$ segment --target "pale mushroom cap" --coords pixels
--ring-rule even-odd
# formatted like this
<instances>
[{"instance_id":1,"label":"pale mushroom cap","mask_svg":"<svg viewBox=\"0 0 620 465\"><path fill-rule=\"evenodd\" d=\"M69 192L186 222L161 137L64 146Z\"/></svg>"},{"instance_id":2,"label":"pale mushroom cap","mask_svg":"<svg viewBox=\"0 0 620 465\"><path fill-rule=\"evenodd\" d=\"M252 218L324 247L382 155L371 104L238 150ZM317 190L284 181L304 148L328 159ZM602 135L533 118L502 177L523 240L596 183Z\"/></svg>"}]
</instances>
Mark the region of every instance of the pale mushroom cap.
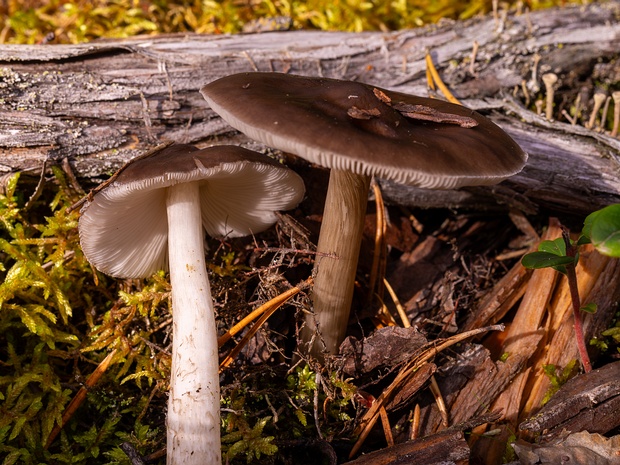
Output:
<instances>
[{"instance_id":1,"label":"pale mushroom cap","mask_svg":"<svg viewBox=\"0 0 620 465\"><path fill-rule=\"evenodd\" d=\"M82 209L79 224L80 239L83 251L91 264L104 273L117 277L142 278L168 266L168 229L166 207L166 187L185 182L198 182L200 186L202 224L207 233L215 237L236 237L261 232L277 222L276 211L293 208L302 200L304 193L303 181L296 173L266 156L236 146L217 146L199 150L191 145L173 145L148 157L135 160L120 170L116 179L97 193Z\"/></svg>"},{"instance_id":2,"label":"pale mushroom cap","mask_svg":"<svg viewBox=\"0 0 620 465\"><path fill-rule=\"evenodd\" d=\"M520 172L528 157L509 136L489 119L465 107L437 100L407 95L356 82L273 73L245 73L225 77L206 85L201 92L214 111L235 128L256 140L329 168L345 169L423 188L452 188L469 185L487 185L494 184ZM462 127L454 123L426 121L407 117L404 112L394 107L412 109L417 104L447 114L466 118L475 123L476 127ZM384 101L376 96L383 93Z\"/></svg>"}]
</instances>

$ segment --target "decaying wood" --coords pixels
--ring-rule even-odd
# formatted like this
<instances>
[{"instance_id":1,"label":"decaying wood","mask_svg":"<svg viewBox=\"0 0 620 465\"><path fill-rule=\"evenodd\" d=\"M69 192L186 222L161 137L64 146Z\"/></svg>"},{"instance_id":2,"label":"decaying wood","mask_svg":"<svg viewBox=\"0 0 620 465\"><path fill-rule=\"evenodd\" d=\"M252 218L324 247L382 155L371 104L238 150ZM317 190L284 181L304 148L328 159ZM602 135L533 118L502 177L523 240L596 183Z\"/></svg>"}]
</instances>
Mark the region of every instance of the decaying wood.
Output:
<instances>
[{"instance_id":1,"label":"decaying wood","mask_svg":"<svg viewBox=\"0 0 620 465\"><path fill-rule=\"evenodd\" d=\"M540 75L553 70L559 77L560 90L592 83L593 77L614 87L618 80L617 56L620 49L620 25L617 20L620 2L605 3L516 15L512 13L500 24L491 17L391 33L354 33L299 31L229 36L176 35L101 42L71 46L1 46L0 51L0 172L40 170L44 160L55 162L68 158L81 179L105 176L131 158L166 140L203 145L218 143L242 143L260 148L235 132L208 108L197 90L210 81L231 73L258 70L361 80L381 87L426 96L424 54L429 50L441 74L454 94L469 106L487 114L511 134L531 156L525 171L496 187L434 193L383 183L386 199L403 205L496 207L500 203L532 212L542 208L581 214L620 199L619 140L601 132L556 121L551 122L522 106L524 100L544 97ZM473 41L479 43L476 61L470 62ZM589 94L584 95L584 111L589 110Z\"/></svg>"},{"instance_id":2,"label":"decaying wood","mask_svg":"<svg viewBox=\"0 0 620 465\"><path fill-rule=\"evenodd\" d=\"M476 392L473 404L477 405L481 399L490 401L491 410L504 412L500 421L488 427L497 433L491 438L480 438L472 447L472 453L480 463L494 464L502 458L506 441L516 430L519 422L538 411L551 386L550 379L543 373L543 367L551 365L565 367L573 360L579 360L575 338L569 290L566 281L552 269L542 269L531 274L526 291L498 352L504 354L506 365L520 363L515 371L489 371L489 380L484 380L482 375L470 378L468 383L459 388L458 395L451 405L452 416L472 408L472 397ZM620 277L617 260L602 256L590 247L582 247L581 258L576 270L580 295L584 302L597 303L598 309L596 313L587 315L584 322L585 339L589 340L600 333L610 322L617 308L617 300L620 295ZM563 426L570 425L575 432L581 427L593 431L603 432L599 429L590 429L595 418L603 425L614 424L620 402L612 398L595 410L589 411ZM559 224L552 222L543 239L559 236ZM487 388L493 383L498 383L504 378L506 388L498 395ZM427 427L438 427L436 414L430 418ZM493 368L491 360L483 360L481 370ZM587 392L584 397L591 398Z\"/></svg>"},{"instance_id":3,"label":"decaying wood","mask_svg":"<svg viewBox=\"0 0 620 465\"><path fill-rule=\"evenodd\" d=\"M443 365L437 374L436 378L450 415L450 424L458 424L489 411L491 403L503 392L514 378L526 368L527 358L516 355L505 362L493 360L489 350L478 344L472 344L465 347L454 359ZM442 418L436 406L430 400L422 402L421 423L421 436L432 434L442 429Z\"/></svg>"},{"instance_id":4,"label":"decaying wood","mask_svg":"<svg viewBox=\"0 0 620 465\"><path fill-rule=\"evenodd\" d=\"M421 439L403 443L388 448L363 455L359 458L348 463L345 465L406 465L420 463L431 465L436 464L468 464L469 448L462 431L455 431L451 430L438 433Z\"/></svg>"},{"instance_id":5,"label":"decaying wood","mask_svg":"<svg viewBox=\"0 0 620 465\"><path fill-rule=\"evenodd\" d=\"M428 288L439 279L455 267L455 258L467 252L472 245L480 242L480 234L494 227L478 220L471 223L465 222L457 244L451 244L447 238L448 232L439 230L434 234L426 236L415 245L407 249L395 262L390 264L386 275L404 308L414 323L418 323L421 315L442 300L442 294L448 292L449 283L443 290L432 288L433 292L429 292ZM486 322L474 326L469 326L466 330L486 326Z\"/></svg>"},{"instance_id":6,"label":"decaying wood","mask_svg":"<svg viewBox=\"0 0 620 465\"><path fill-rule=\"evenodd\" d=\"M534 270L531 276L523 298L507 330L502 350L508 357L518 354L529 359L534 353L539 343L544 338L544 331L541 325L547 310L548 303L551 298L558 274L554 269L549 268ZM551 221L548 229L543 237L544 240L554 240L561 235L560 224L556 221Z\"/></svg>"},{"instance_id":7,"label":"decaying wood","mask_svg":"<svg viewBox=\"0 0 620 465\"><path fill-rule=\"evenodd\" d=\"M531 435L538 434L542 435L541 442L547 443L567 433L586 430L592 433L599 433L604 434L620 425L620 362L615 362L593 371L570 379L535 416L521 423L518 427Z\"/></svg>"},{"instance_id":8,"label":"decaying wood","mask_svg":"<svg viewBox=\"0 0 620 465\"><path fill-rule=\"evenodd\" d=\"M545 335L545 331L541 324L544 320L557 278L558 273L550 268L534 270L531 275L521 302L506 332L501 350L503 355L509 359L516 354L521 360L526 360L529 365L512 379L507 387L492 403L492 411L502 411L501 422L493 426L497 433L491 438L483 438L476 442L474 449L476 454L484 458L485 463L500 463L505 453L505 443L514 432L520 416L522 401L528 381L532 371L532 365L539 366L529 361L537 350ZM561 236L559 221L552 219L542 240L552 240ZM477 384L473 379L472 384Z\"/></svg>"},{"instance_id":9,"label":"decaying wood","mask_svg":"<svg viewBox=\"0 0 620 465\"><path fill-rule=\"evenodd\" d=\"M346 465L411 465L422 463L426 465L439 464L469 464L469 447L463 433L482 424L497 420L499 413L487 413L473 418L465 422L457 424L445 430L423 438L409 441L377 451L366 454L355 460L346 463Z\"/></svg>"},{"instance_id":10,"label":"decaying wood","mask_svg":"<svg viewBox=\"0 0 620 465\"><path fill-rule=\"evenodd\" d=\"M532 465L558 463L583 464L610 465L620 465L620 458L617 453L620 448L620 436L618 435L608 438L598 434L591 434L586 431L574 433L558 440L551 444L539 445L526 443L518 440L514 445L514 449L519 458L519 462L514 462L520 465Z\"/></svg>"},{"instance_id":11,"label":"decaying wood","mask_svg":"<svg viewBox=\"0 0 620 465\"><path fill-rule=\"evenodd\" d=\"M501 419L481 429L477 433L493 432L492 436L471 435L471 459L476 463L498 464L505 454L507 441L518 429L519 422L540 408L542 397L549 392L550 380L543 372L543 365L554 364L561 369L573 360L578 360L568 288L564 277L552 269L527 271L517 262L503 278L488 291L488 296L481 296L479 304L471 306L458 304L465 314L472 314L458 330L473 328L501 320L520 298L521 303L510 318L509 329L496 338L496 333L484 339L484 345L468 344L448 356L448 363L435 360L439 368L435 374L447 404L451 422L459 422L488 410L502 412ZM582 246L577 270L578 284L583 303L595 302L599 308L595 314L585 316L586 341L609 327L620 296L620 261L599 255L589 246ZM445 231L441 227L429 234L433 239L418 238L418 247L410 246L399 258L408 269L396 268L396 274L403 274L403 287L409 280L410 291L399 285L399 297L406 297L419 290L417 274L426 279L443 281L446 273L455 272L455 261L443 265ZM430 396L420 391L413 402L421 404L420 437L431 435L442 429L440 415ZM600 418L607 425L615 419L617 402L614 398L595 411L584 413L584 421ZM539 241L559 237L561 233L559 221L552 218L544 234L534 243L527 241L531 251L537 249ZM461 241L468 244L466 230L476 235L475 219L460 225L458 245L454 244L451 252L463 253ZM529 226L523 224L520 228L526 238L534 236ZM390 276L390 282L398 283L397 276ZM399 428L407 430L406 423L400 423ZM409 316L417 311L410 305ZM436 287L431 282L421 287ZM400 413L388 410L394 417ZM405 408L413 409L411 402ZM405 432L396 441L404 439ZM396 437L399 429L392 430ZM438 265L441 269L435 274Z\"/></svg>"},{"instance_id":12,"label":"decaying wood","mask_svg":"<svg viewBox=\"0 0 620 465\"><path fill-rule=\"evenodd\" d=\"M401 398L401 391L407 392L408 396L412 396L435 371L435 366L429 366L429 360L445 349L469 338L478 336L489 331L496 331L505 329L503 325L496 325L477 329L464 333L457 334L449 338L439 339L420 348L400 369L389 386L385 388L373 403L359 420L354 433L358 438L350 453L350 457L355 456L376 422L379 415L380 409L394 407L407 399ZM456 420L457 423L469 420L480 411ZM416 386L412 390L409 385Z\"/></svg>"},{"instance_id":13,"label":"decaying wood","mask_svg":"<svg viewBox=\"0 0 620 465\"><path fill-rule=\"evenodd\" d=\"M496 423L492 423L492 429L493 433L490 437L482 436L472 445L472 455L478 457L486 464L501 463L506 455L506 445L514 434L515 429L514 425L517 423L520 412L520 408L525 386L531 373L531 367L529 367L515 377L507 388L500 395L493 404L492 409L495 411L501 411L503 420Z\"/></svg>"},{"instance_id":14,"label":"decaying wood","mask_svg":"<svg viewBox=\"0 0 620 465\"><path fill-rule=\"evenodd\" d=\"M556 296L549 308L548 322L545 329L545 340L534 362L535 370L530 382L528 397L522 412L521 420L537 411L545 395L550 387L550 379L543 374L542 366L552 364L563 367L573 360L578 359L578 353L574 338L573 319L568 286L563 279L555 291ZM597 313L585 315L584 322L584 335L586 342L603 331L617 310L617 302L611 298L620 294L619 285L619 267L618 260L612 260L592 250L584 248L577 270L578 284L580 295L584 303L592 302L598 305Z\"/></svg>"}]
</instances>

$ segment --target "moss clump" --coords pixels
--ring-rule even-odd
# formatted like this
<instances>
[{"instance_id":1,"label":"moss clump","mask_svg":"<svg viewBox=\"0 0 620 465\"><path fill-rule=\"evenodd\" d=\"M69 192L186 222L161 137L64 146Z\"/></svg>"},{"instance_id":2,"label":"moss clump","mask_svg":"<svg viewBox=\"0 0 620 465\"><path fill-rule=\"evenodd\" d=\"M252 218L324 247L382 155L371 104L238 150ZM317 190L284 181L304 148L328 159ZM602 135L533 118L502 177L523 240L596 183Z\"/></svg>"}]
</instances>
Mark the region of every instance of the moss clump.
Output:
<instances>
[{"instance_id":1,"label":"moss clump","mask_svg":"<svg viewBox=\"0 0 620 465\"><path fill-rule=\"evenodd\" d=\"M0 6L0 15L6 18L4 28L0 34L0 43L40 43L50 40L49 34L53 33L52 43L78 43L103 37L112 38L122 38L140 34L186 32L209 33L233 33L241 31L248 22L261 18L287 17L294 28L349 31L380 30L395 30L414 27L436 22L443 18L465 19L491 10L491 0L470 0L466 2L455 0L423 0L412 3L405 0L307 0L303 1L273 0L242 1L232 0L183 1L153 0L149 1L127 0L50 0L41 2L21 0L7 2ZM526 1L530 8L537 9L566 4L561 0Z\"/></svg>"},{"instance_id":2,"label":"moss clump","mask_svg":"<svg viewBox=\"0 0 620 465\"><path fill-rule=\"evenodd\" d=\"M66 183L63 171L53 167L53 179L39 201L29 202L29 209L19 188L20 175L16 174L6 180L0 202L0 454L4 458L3 465L15 463L94 463L128 463L119 460L121 439L131 441L137 449L148 450L161 441L163 418L161 413L169 370L169 357L165 352L152 349L165 338L165 326L156 326L168 320L167 285L161 276L154 277L140 290L130 283L107 282L102 275L98 280L80 250L77 229L78 212L67 212L67 207L77 199L76 192ZM68 403L102 359L116 348L116 354L111 367L97 386L89 391L87 400L68 421L58 438L46 447L52 429L59 424ZM139 420L148 413L153 427L144 426ZM123 298L117 298L121 285L125 287Z\"/></svg>"},{"instance_id":3,"label":"moss clump","mask_svg":"<svg viewBox=\"0 0 620 465\"><path fill-rule=\"evenodd\" d=\"M546 376L548 377L551 384L549 388L541 402L541 406L545 405L551 398L568 380L572 378L578 373L579 367L577 360L571 360L563 369L552 364L546 365L543 366L543 370Z\"/></svg>"}]
</instances>

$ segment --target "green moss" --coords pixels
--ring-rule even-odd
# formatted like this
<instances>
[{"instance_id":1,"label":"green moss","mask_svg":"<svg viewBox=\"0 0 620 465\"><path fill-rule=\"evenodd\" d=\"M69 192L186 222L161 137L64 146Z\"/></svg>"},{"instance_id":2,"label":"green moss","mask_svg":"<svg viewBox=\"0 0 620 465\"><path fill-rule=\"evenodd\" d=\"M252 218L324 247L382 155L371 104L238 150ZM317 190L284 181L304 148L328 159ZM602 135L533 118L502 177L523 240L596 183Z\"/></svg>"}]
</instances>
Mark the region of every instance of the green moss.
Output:
<instances>
[{"instance_id":1,"label":"green moss","mask_svg":"<svg viewBox=\"0 0 620 465\"><path fill-rule=\"evenodd\" d=\"M241 31L246 22L260 18L288 17L294 28L351 31L380 30L396 30L415 27L436 22L442 18L466 19L478 14L490 11L492 0L471 0L464 2L453 0L420 0L413 4L405 0L261 0L250 2L240 2L236 0L175 1L161 0L142 1L134 0L100 0L96 1L74 0L49 0L45 2L14 1L0 7L0 12L6 19L6 26L0 37L0 43L41 43L51 31L55 34L54 43L78 43L102 37L121 38L139 34L185 32L210 33L233 33ZM528 1L532 10L565 4L562 0Z\"/></svg>"},{"instance_id":2,"label":"green moss","mask_svg":"<svg viewBox=\"0 0 620 465\"><path fill-rule=\"evenodd\" d=\"M551 385L545 395L541 402L541 406L546 404L551 398L566 382L577 374L578 374L579 366L577 360L572 360L563 369L552 364L542 366L545 374L549 378Z\"/></svg>"},{"instance_id":3,"label":"green moss","mask_svg":"<svg viewBox=\"0 0 620 465\"><path fill-rule=\"evenodd\" d=\"M77 229L78 212L66 210L78 197L65 182L63 171L53 167L53 182L41 197L45 201L33 201L27 209L18 173L5 182L5 193L0 198L0 401L0 456L4 457L3 464L18 463L88 463L97 458L97 463L121 463L114 458L121 438L129 431L140 430L139 418L151 409L150 400L161 410L169 371L169 357L165 352L152 350L166 337L156 325L169 317L167 305L167 284L161 275L149 280L140 291L128 285L123 299L116 299L119 283L109 282L102 276L96 277L80 250ZM89 391L87 398L49 448L45 448L50 432L58 424L69 402L103 358L117 348L117 356L99 384ZM164 430L149 428L150 437L159 434L160 445ZM135 437L135 446L145 448L144 438ZM158 418L151 411L150 420Z\"/></svg>"},{"instance_id":4,"label":"green moss","mask_svg":"<svg viewBox=\"0 0 620 465\"><path fill-rule=\"evenodd\" d=\"M225 415L224 422L228 431L221 439L223 452L226 462L228 462L239 456L245 456L247 463L251 463L254 459L258 460L263 456L273 455L278 451L277 447L272 442L275 436L267 436L262 432L272 418L268 416L256 420L253 426L249 424L247 415L238 412L243 412L244 406L244 397L237 397L230 412Z\"/></svg>"}]
</instances>

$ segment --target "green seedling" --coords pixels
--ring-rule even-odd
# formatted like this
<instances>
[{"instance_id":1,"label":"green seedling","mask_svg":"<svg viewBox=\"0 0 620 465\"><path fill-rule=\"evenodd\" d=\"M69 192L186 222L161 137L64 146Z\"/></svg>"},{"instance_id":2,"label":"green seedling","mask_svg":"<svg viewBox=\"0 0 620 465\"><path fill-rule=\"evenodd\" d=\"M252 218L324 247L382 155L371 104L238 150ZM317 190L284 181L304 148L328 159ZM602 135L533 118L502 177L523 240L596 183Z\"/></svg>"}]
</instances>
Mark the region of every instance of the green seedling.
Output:
<instances>
[{"instance_id":1,"label":"green seedling","mask_svg":"<svg viewBox=\"0 0 620 465\"><path fill-rule=\"evenodd\" d=\"M587 352L583 333L581 312L595 313L597 304L591 303L581 306L575 271L579 258L578 250L580 246L590 243L602 254L612 257L620 257L620 204L613 204L590 214L586 217L581 235L575 242L570 239L568 231L564 228L562 237L554 240L542 241L537 252L526 254L521 261L524 267L533 269L546 268L550 267L567 276L571 297L574 315L575 335L582 363L586 372L591 371L591 365Z\"/></svg>"},{"instance_id":2,"label":"green seedling","mask_svg":"<svg viewBox=\"0 0 620 465\"><path fill-rule=\"evenodd\" d=\"M570 240L568 229L563 229L562 237L554 240L542 241L537 252L526 254L522 260L522 265L527 268L537 269L550 267L563 274L567 277L570 291L574 320L575 337L583 367L586 372L591 371L591 363L587 352L583 329L581 311L595 312L595 304L590 304L581 308L575 269L579 259L578 249L580 245L590 242L583 234L577 241Z\"/></svg>"}]
</instances>

